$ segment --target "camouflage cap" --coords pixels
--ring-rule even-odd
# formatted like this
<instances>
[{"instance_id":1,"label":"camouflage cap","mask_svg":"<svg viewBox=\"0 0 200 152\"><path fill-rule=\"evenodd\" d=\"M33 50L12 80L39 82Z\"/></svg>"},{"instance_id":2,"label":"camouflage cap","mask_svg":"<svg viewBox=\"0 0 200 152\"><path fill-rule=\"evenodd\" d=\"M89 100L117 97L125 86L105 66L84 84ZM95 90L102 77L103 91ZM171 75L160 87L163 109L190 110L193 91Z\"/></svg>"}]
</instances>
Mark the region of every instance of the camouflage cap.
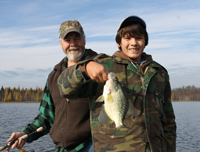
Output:
<instances>
[{"instance_id":1,"label":"camouflage cap","mask_svg":"<svg viewBox=\"0 0 200 152\"><path fill-rule=\"evenodd\" d=\"M70 32L77 32L82 35L84 35L84 32L82 27L80 23L76 20L67 20L69 21L64 21L60 26L59 33L59 37L63 39L64 39L65 36Z\"/></svg>"}]
</instances>

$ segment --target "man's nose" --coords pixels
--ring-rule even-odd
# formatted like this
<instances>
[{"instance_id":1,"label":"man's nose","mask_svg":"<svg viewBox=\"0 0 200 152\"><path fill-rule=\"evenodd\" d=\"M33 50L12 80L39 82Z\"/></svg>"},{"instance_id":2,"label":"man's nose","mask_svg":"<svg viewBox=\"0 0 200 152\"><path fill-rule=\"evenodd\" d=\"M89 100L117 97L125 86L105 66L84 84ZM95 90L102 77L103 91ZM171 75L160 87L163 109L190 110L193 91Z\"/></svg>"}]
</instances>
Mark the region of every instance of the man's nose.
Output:
<instances>
[{"instance_id":1,"label":"man's nose","mask_svg":"<svg viewBox=\"0 0 200 152\"><path fill-rule=\"evenodd\" d=\"M72 46L76 46L77 45L76 40L73 40L73 38L70 42L71 47Z\"/></svg>"}]
</instances>

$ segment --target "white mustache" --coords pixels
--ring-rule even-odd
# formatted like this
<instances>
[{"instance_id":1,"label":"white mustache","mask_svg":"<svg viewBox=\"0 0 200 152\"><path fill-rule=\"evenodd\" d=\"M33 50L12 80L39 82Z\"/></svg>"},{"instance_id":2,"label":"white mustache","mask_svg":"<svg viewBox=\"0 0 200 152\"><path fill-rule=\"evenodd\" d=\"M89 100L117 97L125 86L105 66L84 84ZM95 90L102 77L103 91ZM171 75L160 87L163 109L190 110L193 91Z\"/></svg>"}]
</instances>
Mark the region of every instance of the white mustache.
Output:
<instances>
[{"instance_id":1,"label":"white mustache","mask_svg":"<svg viewBox=\"0 0 200 152\"><path fill-rule=\"evenodd\" d=\"M69 51L74 50L79 50L79 47L71 47L69 50Z\"/></svg>"}]
</instances>

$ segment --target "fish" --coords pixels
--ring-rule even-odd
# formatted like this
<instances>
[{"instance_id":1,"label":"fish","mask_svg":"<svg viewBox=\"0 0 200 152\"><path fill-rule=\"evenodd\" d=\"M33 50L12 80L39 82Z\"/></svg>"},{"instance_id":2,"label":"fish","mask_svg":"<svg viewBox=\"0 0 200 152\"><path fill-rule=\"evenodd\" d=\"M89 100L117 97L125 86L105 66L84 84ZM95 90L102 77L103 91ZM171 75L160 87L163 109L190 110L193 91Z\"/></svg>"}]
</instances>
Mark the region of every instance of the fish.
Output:
<instances>
[{"instance_id":1,"label":"fish","mask_svg":"<svg viewBox=\"0 0 200 152\"><path fill-rule=\"evenodd\" d=\"M129 115L134 114L136 113L134 108L133 105L134 104L131 104L125 92L119 82L117 78L117 75L113 72L109 72L108 75L108 79L105 83L104 87L103 88L103 94L97 98L98 99L94 102L104 102L102 105L100 114L99 115L98 119L101 124L105 125L110 124L114 122L115 124L115 128L127 127L125 125L124 127L123 120L124 118L127 113L127 111Z\"/></svg>"}]
</instances>

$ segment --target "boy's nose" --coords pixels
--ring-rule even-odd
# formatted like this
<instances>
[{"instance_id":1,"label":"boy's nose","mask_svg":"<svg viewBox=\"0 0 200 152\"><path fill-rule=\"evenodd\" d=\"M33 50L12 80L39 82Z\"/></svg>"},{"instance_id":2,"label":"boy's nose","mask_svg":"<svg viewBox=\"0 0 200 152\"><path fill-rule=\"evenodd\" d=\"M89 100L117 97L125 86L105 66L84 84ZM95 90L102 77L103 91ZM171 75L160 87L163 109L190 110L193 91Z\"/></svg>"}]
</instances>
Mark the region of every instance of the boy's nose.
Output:
<instances>
[{"instance_id":1,"label":"boy's nose","mask_svg":"<svg viewBox=\"0 0 200 152\"><path fill-rule=\"evenodd\" d=\"M135 38L131 38L131 42L130 40L131 44L132 45L136 45L137 43L136 39Z\"/></svg>"}]
</instances>

